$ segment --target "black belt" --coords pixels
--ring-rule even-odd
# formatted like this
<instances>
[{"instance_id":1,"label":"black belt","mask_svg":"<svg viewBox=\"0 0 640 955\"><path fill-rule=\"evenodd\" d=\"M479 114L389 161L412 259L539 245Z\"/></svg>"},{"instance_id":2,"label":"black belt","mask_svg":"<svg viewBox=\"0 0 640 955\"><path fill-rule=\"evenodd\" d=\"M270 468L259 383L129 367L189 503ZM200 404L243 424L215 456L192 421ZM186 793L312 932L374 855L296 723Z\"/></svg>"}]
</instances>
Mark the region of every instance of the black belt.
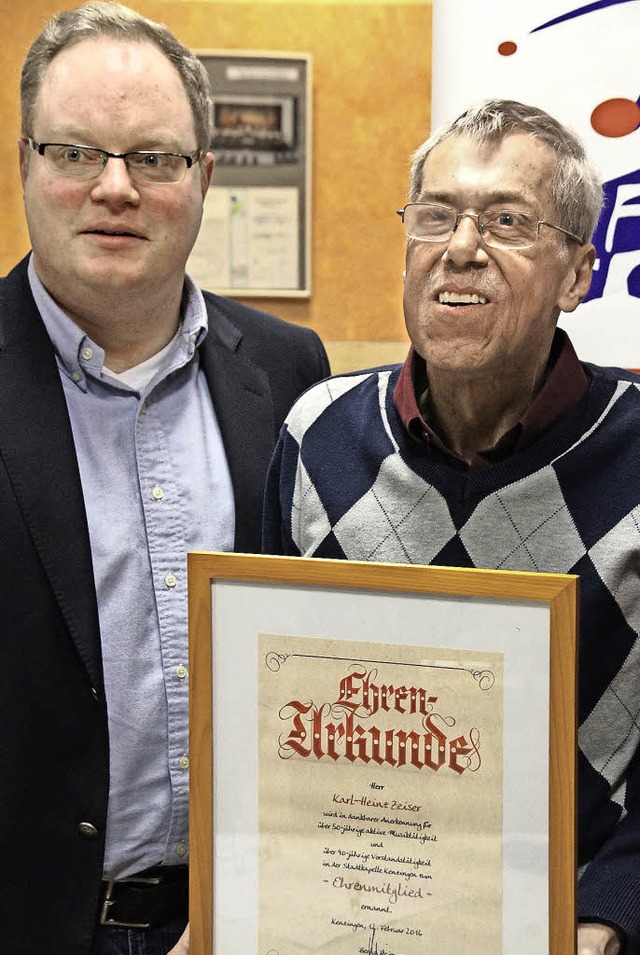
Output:
<instances>
[{"instance_id":1,"label":"black belt","mask_svg":"<svg viewBox=\"0 0 640 955\"><path fill-rule=\"evenodd\" d=\"M162 924L172 919L184 918L186 924L188 917L188 865L181 866L156 866L128 878L112 881L103 881L101 889L99 922L103 925L147 929Z\"/></svg>"}]
</instances>

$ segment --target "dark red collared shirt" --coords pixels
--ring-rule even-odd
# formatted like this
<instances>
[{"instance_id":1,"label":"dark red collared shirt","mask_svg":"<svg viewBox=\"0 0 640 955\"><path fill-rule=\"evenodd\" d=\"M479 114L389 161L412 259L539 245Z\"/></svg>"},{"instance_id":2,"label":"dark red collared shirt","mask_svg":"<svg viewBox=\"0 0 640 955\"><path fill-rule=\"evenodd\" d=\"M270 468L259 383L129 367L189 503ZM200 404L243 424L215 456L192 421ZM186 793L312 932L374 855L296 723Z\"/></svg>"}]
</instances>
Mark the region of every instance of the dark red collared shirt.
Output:
<instances>
[{"instance_id":1,"label":"dark red collared shirt","mask_svg":"<svg viewBox=\"0 0 640 955\"><path fill-rule=\"evenodd\" d=\"M575 409L588 391L590 380L589 374L581 364L566 333L558 328L553 341L547 375L540 390L523 416L498 442L493 448L477 452L471 463L467 463L460 455L448 448L428 420L429 391L425 363L412 346L400 374L393 396L394 404L407 431L416 441L424 443L433 451L457 467L473 469L489 466L529 446L563 417Z\"/></svg>"}]
</instances>

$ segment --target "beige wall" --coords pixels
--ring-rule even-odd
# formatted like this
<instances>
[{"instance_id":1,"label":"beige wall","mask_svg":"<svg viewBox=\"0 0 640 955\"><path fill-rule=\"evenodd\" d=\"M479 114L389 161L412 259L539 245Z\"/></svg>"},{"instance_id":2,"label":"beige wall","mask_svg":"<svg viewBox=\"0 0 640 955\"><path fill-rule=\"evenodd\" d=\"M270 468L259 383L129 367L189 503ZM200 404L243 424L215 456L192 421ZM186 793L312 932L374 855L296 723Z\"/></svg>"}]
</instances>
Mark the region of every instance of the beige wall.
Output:
<instances>
[{"instance_id":1,"label":"beige wall","mask_svg":"<svg viewBox=\"0 0 640 955\"><path fill-rule=\"evenodd\" d=\"M307 52L313 56L313 88L312 297L308 300L266 299L246 301L317 330L329 346L335 370L395 359L404 353L406 341L401 307L403 254L402 227L394 212L405 202L409 154L429 134L431 11L429 0L405 3L235 2L180 0L131 0L130 5L145 15L164 21L187 45L197 49L243 49ZM17 162L19 69L27 47L48 18L62 6L60 0L0 0L0 11L9 36L0 61L0 115L4 134L0 141L1 197L0 272L5 273L30 248L23 220Z\"/></svg>"}]
</instances>

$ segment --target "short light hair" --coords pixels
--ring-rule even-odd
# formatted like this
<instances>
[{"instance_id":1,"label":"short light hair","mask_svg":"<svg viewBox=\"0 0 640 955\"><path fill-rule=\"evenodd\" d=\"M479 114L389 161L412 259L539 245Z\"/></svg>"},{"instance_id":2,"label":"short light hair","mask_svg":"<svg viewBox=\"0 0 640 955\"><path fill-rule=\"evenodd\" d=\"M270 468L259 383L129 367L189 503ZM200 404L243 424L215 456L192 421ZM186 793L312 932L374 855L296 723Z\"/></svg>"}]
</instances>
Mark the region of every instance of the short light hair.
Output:
<instances>
[{"instance_id":1,"label":"short light hair","mask_svg":"<svg viewBox=\"0 0 640 955\"><path fill-rule=\"evenodd\" d=\"M35 105L43 78L52 61L62 50L88 39L108 37L123 41L151 42L165 55L178 72L191 107L198 148L205 152L209 149L211 136L211 87L208 75L201 61L163 25L148 19L120 3L95 0L72 10L60 12L51 19L30 47L24 62L21 75L21 92L22 136L33 136Z\"/></svg>"},{"instance_id":2,"label":"short light hair","mask_svg":"<svg viewBox=\"0 0 640 955\"><path fill-rule=\"evenodd\" d=\"M549 146L556 155L556 163L550 184L551 195L555 205L560 225L586 242L590 239L596 226L603 204L602 181L597 171L588 160L582 143L576 135L541 109L510 100L490 99L473 105L452 122L437 130L413 153L409 194L411 202L418 200L421 193L425 162L431 151L446 139L457 136L469 136L481 144L496 144L509 135L525 134Z\"/></svg>"}]
</instances>

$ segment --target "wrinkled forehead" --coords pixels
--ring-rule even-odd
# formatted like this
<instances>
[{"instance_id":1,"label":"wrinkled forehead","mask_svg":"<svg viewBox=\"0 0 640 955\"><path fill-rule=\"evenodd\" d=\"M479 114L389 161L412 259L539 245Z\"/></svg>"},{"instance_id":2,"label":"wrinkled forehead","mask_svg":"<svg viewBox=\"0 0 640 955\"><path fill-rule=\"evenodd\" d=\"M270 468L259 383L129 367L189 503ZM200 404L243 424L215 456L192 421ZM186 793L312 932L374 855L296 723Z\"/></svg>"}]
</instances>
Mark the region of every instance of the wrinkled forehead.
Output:
<instances>
[{"instance_id":1,"label":"wrinkled forehead","mask_svg":"<svg viewBox=\"0 0 640 955\"><path fill-rule=\"evenodd\" d=\"M551 148L528 134L510 134L498 140L480 140L470 135L453 135L435 146L426 159L422 175L421 198L439 199L467 206L481 207L492 202L518 203L550 212L553 205L550 188L551 179L557 160Z\"/></svg>"}]
</instances>

